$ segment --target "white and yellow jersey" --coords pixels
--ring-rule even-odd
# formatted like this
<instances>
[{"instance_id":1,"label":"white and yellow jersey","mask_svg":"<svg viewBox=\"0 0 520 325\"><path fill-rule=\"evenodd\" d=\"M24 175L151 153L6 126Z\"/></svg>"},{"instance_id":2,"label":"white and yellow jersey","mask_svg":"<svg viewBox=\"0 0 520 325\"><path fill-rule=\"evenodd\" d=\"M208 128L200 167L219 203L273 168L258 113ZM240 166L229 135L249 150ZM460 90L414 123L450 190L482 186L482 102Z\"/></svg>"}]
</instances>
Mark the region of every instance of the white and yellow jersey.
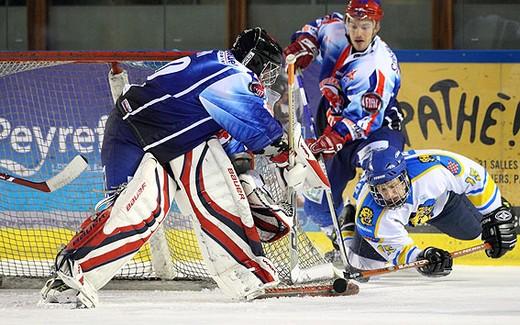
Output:
<instances>
[{"instance_id":1,"label":"white and yellow jersey","mask_svg":"<svg viewBox=\"0 0 520 325\"><path fill-rule=\"evenodd\" d=\"M408 175L411 181L408 199L402 207L395 209L384 208L374 202L366 180L362 179L358 185L354 196L357 200L356 223L356 231L380 254L389 262L395 265L415 261L421 250L416 246L405 228L406 224L413 226L424 224L430 220L436 218L444 209L450 192L458 194L465 194L469 200L482 214L486 214L500 207L502 203L500 191L488 172L480 165L467 157L447 151L439 150L413 150L404 153L407 166Z\"/></svg>"}]
</instances>

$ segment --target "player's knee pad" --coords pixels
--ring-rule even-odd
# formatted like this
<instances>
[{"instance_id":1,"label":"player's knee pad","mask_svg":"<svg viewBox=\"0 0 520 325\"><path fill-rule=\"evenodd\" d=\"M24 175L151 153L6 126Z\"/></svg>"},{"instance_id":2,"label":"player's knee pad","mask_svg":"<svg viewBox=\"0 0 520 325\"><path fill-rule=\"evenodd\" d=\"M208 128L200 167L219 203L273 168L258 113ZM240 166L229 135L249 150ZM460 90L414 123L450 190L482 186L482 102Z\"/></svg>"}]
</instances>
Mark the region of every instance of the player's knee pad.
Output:
<instances>
[{"instance_id":1,"label":"player's knee pad","mask_svg":"<svg viewBox=\"0 0 520 325\"><path fill-rule=\"evenodd\" d=\"M251 170L239 176L242 185L247 196L254 222L262 242L273 242L285 236L289 231L292 221L290 217L291 213L289 205L285 204L280 205L274 203L274 199L264 188L264 184L261 178L254 170Z\"/></svg>"},{"instance_id":2,"label":"player's knee pad","mask_svg":"<svg viewBox=\"0 0 520 325\"><path fill-rule=\"evenodd\" d=\"M143 158L132 179L120 193L111 207L86 220L79 231L72 239L63 251L57 257L57 269L65 274L74 275L74 268L80 268L83 277L97 290L104 286L119 270L123 265L127 263L148 240L157 229L168 213L176 188L176 184L168 175L164 169L152 155L147 153Z\"/></svg>"}]
</instances>

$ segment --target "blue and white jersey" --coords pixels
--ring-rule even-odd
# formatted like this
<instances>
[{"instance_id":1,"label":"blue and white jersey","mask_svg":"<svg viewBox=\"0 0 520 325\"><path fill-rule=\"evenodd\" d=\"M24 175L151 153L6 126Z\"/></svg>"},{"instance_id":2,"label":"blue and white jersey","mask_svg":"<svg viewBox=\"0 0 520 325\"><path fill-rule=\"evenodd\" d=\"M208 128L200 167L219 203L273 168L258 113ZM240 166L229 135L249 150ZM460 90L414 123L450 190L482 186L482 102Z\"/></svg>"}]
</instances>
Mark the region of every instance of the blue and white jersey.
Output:
<instances>
[{"instance_id":1,"label":"blue and white jersey","mask_svg":"<svg viewBox=\"0 0 520 325\"><path fill-rule=\"evenodd\" d=\"M266 105L265 90L255 74L235 59L231 52L215 50L198 53L178 59L164 66L148 77L145 83L138 85L134 84L126 87L117 104L122 119L130 125L144 150L152 152L161 162L165 162L185 153L223 129L234 138L234 151L249 150L260 150L282 136L282 127L272 116Z\"/></svg>"},{"instance_id":2,"label":"blue and white jersey","mask_svg":"<svg viewBox=\"0 0 520 325\"><path fill-rule=\"evenodd\" d=\"M437 150L413 150L405 153L408 174L411 181L410 193L406 202L402 207L395 209L384 208L375 203L365 179L360 180L354 196L357 202L356 219L356 230L384 258L395 265L415 261L421 250L416 246L406 230L405 225L417 226L437 217L443 210L450 192L465 195L481 214L486 214L500 207L502 203L501 194L497 186L485 168L467 157L447 151Z\"/></svg>"},{"instance_id":3,"label":"blue and white jersey","mask_svg":"<svg viewBox=\"0 0 520 325\"><path fill-rule=\"evenodd\" d=\"M403 117L396 99L400 86L400 70L396 56L384 41L377 35L364 52L355 52L346 35L347 31L344 21L343 15L335 12L307 24L292 36L293 41L303 33L308 33L317 39L319 44L319 55L317 59L321 64L320 81L331 76L340 80L345 102L341 112L331 112L337 118L328 122L342 135L351 134L355 140L359 134L363 137L384 126L399 130Z\"/></svg>"}]
</instances>

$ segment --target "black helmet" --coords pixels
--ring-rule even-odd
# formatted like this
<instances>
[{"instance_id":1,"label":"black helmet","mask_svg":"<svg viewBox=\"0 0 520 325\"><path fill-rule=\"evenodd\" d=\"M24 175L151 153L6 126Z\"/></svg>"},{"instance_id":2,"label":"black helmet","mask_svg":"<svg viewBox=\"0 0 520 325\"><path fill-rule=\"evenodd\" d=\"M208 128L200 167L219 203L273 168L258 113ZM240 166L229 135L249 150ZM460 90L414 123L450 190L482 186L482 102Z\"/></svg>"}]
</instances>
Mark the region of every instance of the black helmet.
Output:
<instances>
[{"instance_id":1,"label":"black helmet","mask_svg":"<svg viewBox=\"0 0 520 325\"><path fill-rule=\"evenodd\" d=\"M279 74L282 60L282 50L279 44L263 29L259 27L256 27L251 29L247 29L239 34L234 43L231 50L235 58L256 74L265 86L270 86L274 84Z\"/></svg>"}]
</instances>

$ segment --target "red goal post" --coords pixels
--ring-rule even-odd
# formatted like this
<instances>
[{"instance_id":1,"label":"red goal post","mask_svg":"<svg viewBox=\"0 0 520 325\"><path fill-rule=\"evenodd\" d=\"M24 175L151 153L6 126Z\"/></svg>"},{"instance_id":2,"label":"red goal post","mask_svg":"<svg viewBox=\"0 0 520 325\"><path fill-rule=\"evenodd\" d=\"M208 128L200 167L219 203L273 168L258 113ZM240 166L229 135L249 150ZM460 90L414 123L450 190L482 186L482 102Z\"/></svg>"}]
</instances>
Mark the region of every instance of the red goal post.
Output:
<instances>
[{"instance_id":1,"label":"red goal post","mask_svg":"<svg viewBox=\"0 0 520 325\"><path fill-rule=\"evenodd\" d=\"M139 51L116 52L96 51L0 52L0 158L0 172L37 181L48 178L60 170L77 154L84 155L90 161L87 170L70 184L52 193L42 193L6 182L0 182L0 276L48 277L51 273L54 257L61 247L67 243L84 219L91 214L95 203L103 198L103 176L100 160L100 151L106 119L114 104L107 76L114 64L127 71L130 83L143 83L149 74L169 61L192 53L190 52L162 51L157 52ZM146 278L209 278L192 227L191 217L183 215L174 207L160 230L118 274L119 278L141 279ZM284 282L290 281L288 242L286 237L274 243L264 245L266 253L275 264ZM299 262L303 270L327 264L321 254L303 231L299 231L298 240ZM280 190L272 179L272 166L260 156L256 167L266 179L272 193Z\"/></svg>"}]
</instances>

